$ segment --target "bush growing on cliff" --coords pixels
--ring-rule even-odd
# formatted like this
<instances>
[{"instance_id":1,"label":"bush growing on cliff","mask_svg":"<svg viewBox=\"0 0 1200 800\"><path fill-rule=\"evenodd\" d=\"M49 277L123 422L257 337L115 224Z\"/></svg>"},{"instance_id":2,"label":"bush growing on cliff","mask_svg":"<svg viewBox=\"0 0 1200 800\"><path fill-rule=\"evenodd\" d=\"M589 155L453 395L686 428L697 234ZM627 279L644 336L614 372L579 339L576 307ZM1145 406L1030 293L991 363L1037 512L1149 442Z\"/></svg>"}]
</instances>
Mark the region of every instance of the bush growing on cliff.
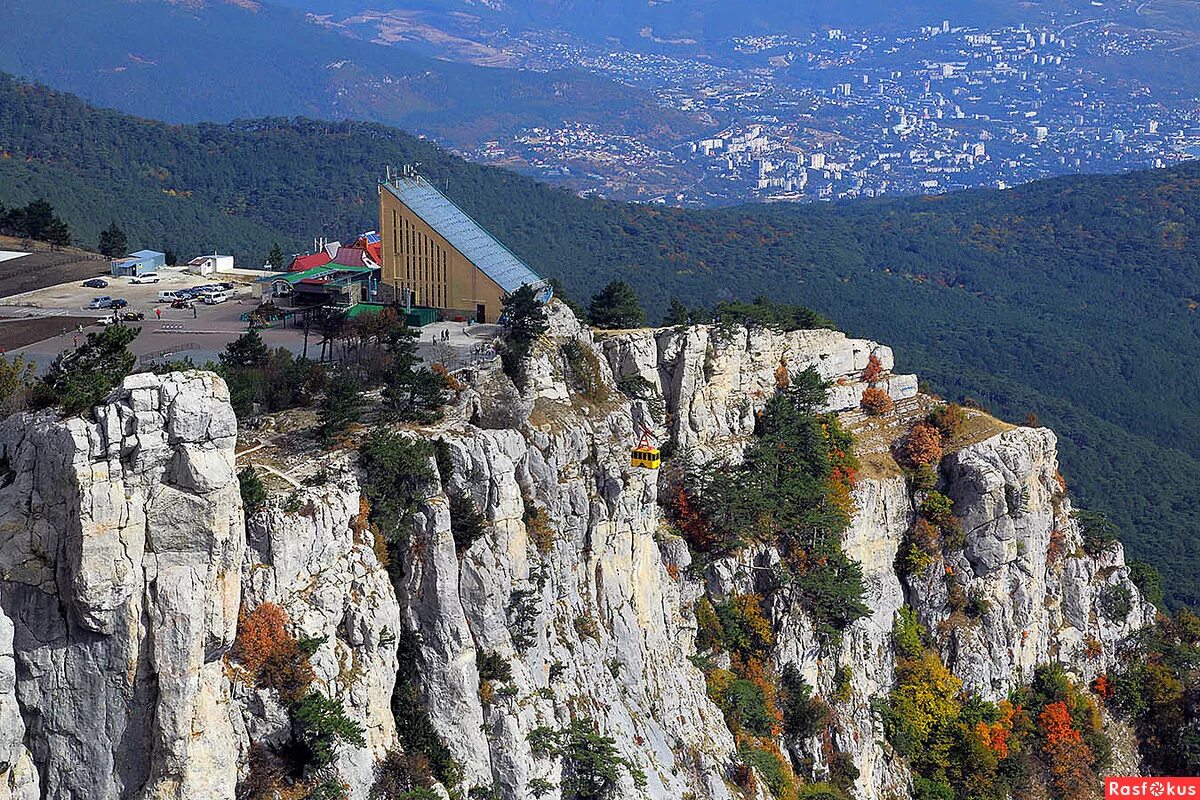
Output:
<instances>
[{"instance_id":1,"label":"bush growing on cliff","mask_svg":"<svg viewBox=\"0 0 1200 800\"><path fill-rule=\"evenodd\" d=\"M559 730L542 727L530 732L529 737L532 751L538 756L562 758L562 777L561 788L563 800L605 800L611 796L620 779L622 772L627 772L639 789L646 786L645 774L629 760L620 755L615 740L599 732L596 723L591 718L581 717Z\"/></svg>"},{"instance_id":2,"label":"bush growing on cliff","mask_svg":"<svg viewBox=\"0 0 1200 800\"><path fill-rule=\"evenodd\" d=\"M888 392L873 386L871 386L864 390L860 403L862 410L870 416L881 416L890 413L894 408L894 402Z\"/></svg>"},{"instance_id":3,"label":"bush growing on cliff","mask_svg":"<svg viewBox=\"0 0 1200 800\"><path fill-rule=\"evenodd\" d=\"M804 330L835 327L831 320L809 308L799 305L775 302L760 296L751 303L737 301L720 303L715 307L711 316L714 321L723 326L740 324L748 328L756 327L782 331Z\"/></svg>"},{"instance_id":4,"label":"bush growing on cliff","mask_svg":"<svg viewBox=\"0 0 1200 800\"><path fill-rule=\"evenodd\" d=\"M913 427L899 445L896 452L899 460L905 465L914 468L937 464L942 458L941 432L929 423L921 422Z\"/></svg>"},{"instance_id":5,"label":"bush growing on cliff","mask_svg":"<svg viewBox=\"0 0 1200 800\"><path fill-rule=\"evenodd\" d=\"M288 617L280 606L266 602L247 612L244 608L239 615L237 635L230 655L245 671L244 676L258 688L274 691L287 710L290 724L289 738L275 747L256 745L251 754L249 775L239 786L237 795L240 800L272 800L287 791L299 792L298 796L317 797L333 800L344 797L344 788L328 771L338 749L344 742L360 747L365 745L364 728L347 715L341 701L325 696L311 688L316 676L308 660L323 639L298 639L288 631Z\"/></svg>"},{"instance_id":6,"label":"bush growing on cliff","mask_svg":"<svg viewBox=\"0 0 1200 800\"><path fill-rule=\"evenodd\" d=\"M832 714L828 704L818 697L813 696L813 689L793 663L784 667L780 677L780 709L782 714L784 734L792 737L806 738L821 734L829 724Z\"/></svg>"},{"instance_id":7,"label":"bush growing on cliff","mask_svg":"<svg viewBox=\"0 0 1200 800\"><path fill-rule=\"evenodd\" d=\"M427 440L402 435L394 431L380 429L373 432L363 440L359 448L359 463L364 475L363 489L370 501L370 520L389 543L407 541L407 533L404 526L410 516L427 496L429 486L435 477L433 464L434 448Z\"/></svg>"},{"instance_id":8,"label":"bush growing on cliff","mask_svg":"<svg viewBox=\"0 0 1200 800\"><path fill-rule=\"evenodd\" d=\"M483 514L479 511L471 497L461 490L450 492L449 501L449 510L452 532L457 552L461 555L466 552L475 541L484 535L486 528L487 521Z\"/></svg>"},{"instance_id":9,"label":"bush growing on cliff","mask_svg":"<svg viewBox=\"0 0 1200 800\"><path fill-rule=\"evenodd\" d=\"M413 777L424 786L430 785L426 778L431 777L451 790L459 784L463 776L462 768L454 758L449 748L432 723L421 696L420 683L420 640L416 633L404 629L397 639L398 673L392 699L392 708L403 753L410 757L411 763L428 772L424 775L417 774Z\"/></svg>"},{"instance_id":10,"label":"bush growing on cliff","mask_svg":"<svg viewBox=\"0 0 1200 800\"><path fill-rule=\"evenodd\" d=\"M944 442L949 442L958 436L966 422L966 411L956 403L950 403L937 406L927 417L927 422L938 430Z\"/></svg>"},{"instance_id":11,"label":"bush growing on cliff","mask_svg":"<svg viewBox=\"0 0 1200 800\"><path fill-rule=\"evenodd\" d=\"M1120 537L1120 530L1110 521L1103 514L1083 509L1076 509L1072 515L1078 522L1082 538L1084 551L1090 555L1094 556L1104 552L1117 543Z\"/></svg>"},{"instance_id":12,"label":"bush growing on cliff","mask_svg":"<svg viewBox=\"0 0 1200 800\"><path fill-rule=\"evenodd\" d=\"M1135 647L1126 652L1119 669L1104 679L1112 688L1108 698L1114 711L1134 725L1138 735L1140 753L1149 774L1200 776L1200 708L1194 699L1200 696L1200 618L1188 610L1181 610L1171 617L1162 616L1155 625L1139 634Z\"/></svg>"},{"instance_id":13,"label":"bush growing on cliff","mask_svg":"<svg viewBox=\"0 0 1200 800\"><path fill-rule=\"evenodd\" d=\"M498 343L503 370L519 391L524 392L528 385L527 362L534 344L549 329L545 306L538 301L536 289L528 285L523 285L516 290L505 295L502 301L503 315L507 330L504 339Z\"/></svg>"},{"instance_id":14,"label":"bush growing on cliff","mask_svg":"<svg viewBox=\"0 0 1200 800\"><path fill-rule=\"evenodd\" d=\"M137 359L128 348L140 332L139 328L114 323L97 332L89 333L85 342L76 349L62 352L52 363L33 393L34 404L40 407L60 406L64 415L75 415L92 408L100 403L134 368Z\"/></svg>"},{"instance_id":15,"label":"bush growing on cliff","mask_svg":"<svg viewBox=\"0 0 1200 800\"><path fill-rule=\"evenodd\" d=\"M265 487L253 466L247 466L238 472L239 487L245 516L248 518L265 507L268 495Z\"/></svg>"}]
</instances>

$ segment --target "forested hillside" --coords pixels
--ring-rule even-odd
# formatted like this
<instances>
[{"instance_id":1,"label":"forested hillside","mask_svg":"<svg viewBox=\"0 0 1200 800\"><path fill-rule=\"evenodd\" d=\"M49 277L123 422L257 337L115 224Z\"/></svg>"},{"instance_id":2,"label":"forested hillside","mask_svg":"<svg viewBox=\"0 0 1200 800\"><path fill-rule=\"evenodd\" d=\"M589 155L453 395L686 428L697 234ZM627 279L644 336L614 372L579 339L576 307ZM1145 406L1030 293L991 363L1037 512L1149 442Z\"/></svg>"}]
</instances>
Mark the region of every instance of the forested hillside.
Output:
<instances>
[{"instance_id":1,"label":"forested hillside","mask_svg":"<svg viewBox=\"0 0 1200 800\"><path fill-rule=\"evenodd\" d=\"M894 345L903 369L916 371L947 397L972 397L1017 422L1032 412L1060 434L1068 481L1088 506L1108 512L1124 531L1131 554L1158 565L1175 602L1200 602L1200 426L1200 377L1194 367L1200 348L1200 223L1200 165L1123 176L1056 179L1010 190L832 206L766 206L699 212L581 199L504 171L469 164L402 132L370 124L269 120L226 125L170 126L89 108L74 98L2 78L0 85L0 203L12 205L45 196L83 242L94 244L99 230L116 220L134 245L173 249L182 256L218 249L256 262L276 239L292 250L318 235L347 236L376 223L376 182L385 165L419 161L426 174L542 273L562 279L571 294L583 299L616 276L634 285L655 319L675 295L691 307L758 295L804 303L830 316L844 329Z\"/></svg>"}]
</instances>

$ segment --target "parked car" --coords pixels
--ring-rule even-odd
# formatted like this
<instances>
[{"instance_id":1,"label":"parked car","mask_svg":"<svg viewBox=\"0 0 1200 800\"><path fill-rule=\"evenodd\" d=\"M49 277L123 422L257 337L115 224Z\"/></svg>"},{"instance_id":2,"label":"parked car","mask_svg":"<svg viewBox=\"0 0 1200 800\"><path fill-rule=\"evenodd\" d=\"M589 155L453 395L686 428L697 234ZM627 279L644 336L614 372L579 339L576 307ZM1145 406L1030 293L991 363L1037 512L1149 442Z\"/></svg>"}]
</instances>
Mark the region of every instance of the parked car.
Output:
<instances>
[{"instance_id":1,"label":"parked car","mask_svg":"<svg viewBox=\"0 0 1200 800\"><path fill-rule=\"evenodd\" d=\"M182 296L178 291L165 290L158 293L158 302L163 303L170 303Z\"/></svg>"},{"instance_id":2,"label":"parked car","mask_svg":"<svg viewBox=\"0 0 1200 800\"><path fill-rule=\"evenodd\" d=\"M144 312L129 310L121 313L120 318L123 321L142 321L146 318Z\"/></svg>"},{"instance_id":3,"label":"parked car","mask_svg":"<svg viewBox=\"0 0 1200 800\"><path fill-rule=\"evenodd\" d=\"M90 309L100 309L113 307L113 299L109 296L99 296L92 299L87 307Z\"/></svg>"},{"instance_id":4,"label":"parked car","mask_svg":"<svg viewBox=\"0 0 1200 800\"><path fill-rule=\"evenodd\" d=\"M117 298L112 300L110 308L118 309L125 308L128 304L128 300Z\"/></svg>"},{"instance_id":5,"label":"parked car","mask_svg":"<svg viewBox=\"0 0 1200 800\"><path fill-rule=\"evenodd\" d=\"M93 278L83 282L83 287L90 288L107 288L109 282L100 278Z\"/></svg>"},{"instance_id":6,"label":"parked car","mask_svg":"<svg viewBox=\"0 0 1200 800\"><path fill-rule=\"evenodd\" d=\"M131 280L131 284L154 284L158 283L160 279L157 273L151 272L133 276Z\"/></svg>"},{"instance_id":7,"label":"parked car","mask_svg":"<svg viewBox=\"0 0 1200 800\"><path fill-rule=\"evenodd\" d=\"M210 291L212 292L205 293L202 298L204 303L209 305L213 305L226 302L230 297L230 293L225 291Z\"/></svg>"},{"instance_id":8,"label":"parked car","mask_svg":"<svg viewBox=\"0 0 1200 800\"><path fill-rule=\"evenodd\" d=\"M186 309L194 307L194 302L192 299L185 297L178 297L171 302L171 308L176 309Z\"/></svg>"},{"instance_id":9,"label":"parked car","mask_svg":"<svg viewBox=\"0 0 1200 800\"><path fill-rule=\"evenodd\" d=\"M118 319L116 315L110 313L110 314L103 316L98 319L98 323L105 326L111 325L117 323Z\"/></svg>"}]
</instances>

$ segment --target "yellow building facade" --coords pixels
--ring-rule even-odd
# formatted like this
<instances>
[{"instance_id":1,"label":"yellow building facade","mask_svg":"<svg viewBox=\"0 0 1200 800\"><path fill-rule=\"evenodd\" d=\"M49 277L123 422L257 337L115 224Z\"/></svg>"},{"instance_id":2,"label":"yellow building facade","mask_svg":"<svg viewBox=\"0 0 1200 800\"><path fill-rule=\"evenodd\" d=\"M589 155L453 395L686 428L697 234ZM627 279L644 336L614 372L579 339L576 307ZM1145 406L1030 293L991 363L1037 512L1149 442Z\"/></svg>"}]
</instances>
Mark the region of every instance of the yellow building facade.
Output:
<instances>
[{"instance_id":1,"label":"yellow building facade","mask_svg":"<svg viewBox=\"0 0 1200 800\"><path fill-rule=\"evenodd\" d=\"M437 308L447 317L460 316L482 322L494 322L499 315L503 296L524 284L542 285L543 281L522 261L423 178L412 174L380 183L380 221L382 281L399 302L409 297L412 305Z\"/></svg>"}]
</instances>

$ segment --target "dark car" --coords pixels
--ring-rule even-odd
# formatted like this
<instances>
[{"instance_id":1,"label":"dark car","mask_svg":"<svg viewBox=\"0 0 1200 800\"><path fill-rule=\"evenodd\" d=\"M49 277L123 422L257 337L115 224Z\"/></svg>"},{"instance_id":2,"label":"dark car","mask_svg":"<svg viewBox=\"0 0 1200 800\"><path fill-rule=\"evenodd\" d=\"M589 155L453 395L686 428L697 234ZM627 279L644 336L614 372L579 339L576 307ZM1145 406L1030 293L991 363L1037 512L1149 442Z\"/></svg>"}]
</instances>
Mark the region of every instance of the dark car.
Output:
<instances>
[{"instance_id":1,"label":"dark car","mask_svg":"<svg viewBox=\"0 0 1200 800\"><path fill-rule=\"evenodd\" d=\"M176 309L183 309L192 308L194 305L194 301L189 298L180 297L171 302L171 308Z\"/></svg>"},{"instance_id":2,"label":"dark car","mask_svg":"<svg viewBox=\"0 0 1200 800\"><path fill-rule=\"evenodd\" d=\"M123 321L143 321L146 315L142 312L129 310L131 311L125 311L121 313L120 318Z\"/></svg>"},{"instance_id":3,"label":"dark car","mask_svg":"<svg viewBox=\"0 0 1200 800\"><path fill-rule=\"evenodd\" d=\"M99 278L95 278L84 281L82 285L88 288L105 288L109 285L107 280Z\"/></svg>"},{"instance_id":4,"label":"dark car","mask_svg":"<svg viewBox=\"0 0 1200 800\"><path fill-rule=\"evenodd\" d=\"M120 309L125 307L128 305L128 301L124 299L118 298L113 300L110 307L114 309Z\"/></svg>"}]
</instances>

